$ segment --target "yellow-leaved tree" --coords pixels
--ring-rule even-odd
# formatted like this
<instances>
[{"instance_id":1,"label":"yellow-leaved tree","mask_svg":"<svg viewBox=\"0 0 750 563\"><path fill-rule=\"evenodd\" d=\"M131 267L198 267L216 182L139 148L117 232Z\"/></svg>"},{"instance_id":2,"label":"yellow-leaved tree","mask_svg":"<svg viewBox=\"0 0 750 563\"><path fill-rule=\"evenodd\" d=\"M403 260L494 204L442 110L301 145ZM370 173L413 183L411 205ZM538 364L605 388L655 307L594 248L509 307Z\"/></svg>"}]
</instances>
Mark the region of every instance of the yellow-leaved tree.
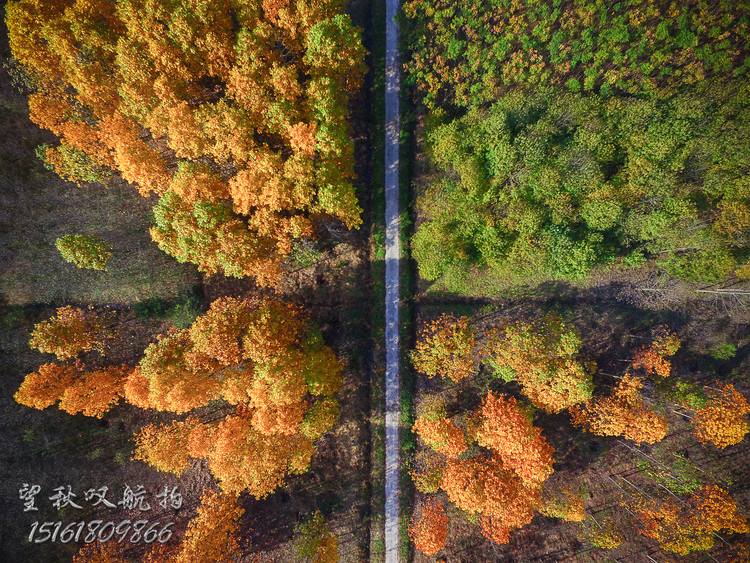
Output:
<instances>
[{"instance_id":1,"label":"yellow-leaved tree","mask_svg":"<svg viewBox=\"0 0 750 563\"><path fill-rule=\"evenodd\" d=\"M362 223L354 189L353 143L348 134L347 114L350 95L359 88L366 70L359 29L353 26L341 0L304 0L295 3L260 0L15 0L8 3L6 15L11 50L35 87L29 101L32 121L56 134L61 144L47 150L46 159L62 177L75 181L99 181L115 171L146 195L153 192L163 197L155 210L156 223L151 235L161 248L183 261L195 262L206 273L221 270L231 276L254 276L259 283L270 284L278 278L280 257L290 251L293 239L313 234L315 217L335 217L351 229Z\"/></svg>"},{"instance_id":2,"label":"yellow-leaved tree","mask_svg":"<svg viewBox=\"0 0 750 563\"><path fill-rule=\"evenodd\" d=\"M576 329L565 324L557 314L551 313L539 321L530 323L521 321L501 329L490 330L486 338L485 351L489 363L494 369L497 376L507 381L517 380L522 387L523 393L531 399L532 403L551 413L556 413L590 399L593 387L591 374L596 368L594 362L583 363L579 357L579 350L582 344L581 336Z\"/></svg>"},{"instance_id":3,"label":"yellow-leaved tree","mask_svg":"<svg viewBox=\"0 0 750 563\"><path fill-rule=\"evenodd\" d=\"M622 436L639 444L644 442L652 444L662 440L666 435L668 428L666 418L647 408L640 392L643 385L641 379L626 374L616 386L610 397L596 399L570 409L573 424L582 427L595 434L606 436Z\"/></svg>"},{"instance_id":4,"label":"yellow-leaved tree","mask_svg":"<svg viewBox=\"0 0 750 563\"><path fill-rule=\"evenodd\" d=\"M748 432L748 424L745 417L750 411L750 405L743 395L736 391L733 385L719 383L717 388L711 392L708 404L703 408L697 409L695 416L694 433L702 443L712 443L722 449L728 446L736 444L742 441Z\"/></svg>"},{"instance_id":5,"label":"yellow-leaved tree","mask_svg":"<svg viewBox=\"0 0 750 563\"><path fill-rule=\"evenodd\" d=\"M125 399L138 406L183 414L220 399L224 415L206 421L196 415L167 424L145 426L137 437L136 457L162 470L180 474L189 467L190 458L205 458L224 491L238 493L246 490L256 497L264 497L280 486L287 474L305 472L315 451L313 443L337 422L338 404L334 396L340 388L343 365L323 342L320 332L310 325L298 306L269 300L221 298L188 329L172 332L147 348L139 368L132 373L125 386Z\"/></svg>"}]
</instances>

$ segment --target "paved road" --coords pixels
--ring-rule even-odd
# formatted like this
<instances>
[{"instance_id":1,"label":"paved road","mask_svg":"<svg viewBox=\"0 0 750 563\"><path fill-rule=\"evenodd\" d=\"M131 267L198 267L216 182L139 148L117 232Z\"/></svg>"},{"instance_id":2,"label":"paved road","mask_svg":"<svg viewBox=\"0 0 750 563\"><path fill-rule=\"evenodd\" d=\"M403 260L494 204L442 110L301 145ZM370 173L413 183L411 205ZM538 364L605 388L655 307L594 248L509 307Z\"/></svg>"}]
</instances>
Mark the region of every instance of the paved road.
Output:
<instances>
[{"instance_id":1,"label":"paved road","mask_svg":"<svg viewBox=\"0 0 750 563\"><path fill-rule=\"evenodd\" d=\"M398 27L394 19L399 6L398 0L386 0L386 58L385 129L386 265L386 466L385 483L385 563L398 563L399 517L399 423L400 419L399 332L399 260L400 256L399 191L399 98L400 80L398 46Z\"/></svg>"}]
</instances>

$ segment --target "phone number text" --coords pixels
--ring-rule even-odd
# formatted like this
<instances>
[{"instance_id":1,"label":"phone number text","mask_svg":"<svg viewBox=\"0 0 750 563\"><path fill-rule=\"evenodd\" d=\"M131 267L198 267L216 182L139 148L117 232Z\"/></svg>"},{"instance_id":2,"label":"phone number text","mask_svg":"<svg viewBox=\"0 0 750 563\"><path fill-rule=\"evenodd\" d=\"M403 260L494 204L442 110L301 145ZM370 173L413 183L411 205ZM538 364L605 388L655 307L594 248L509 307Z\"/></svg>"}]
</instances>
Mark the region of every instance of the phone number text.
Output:
<instances>
[{"instance_id":1,"label":"phone number text","mask_svg":"<svg viewBox=\"0 0 750 563\"><path fill-rule=\"evenodd\" d=\"M77 542L92 543L96 541L104 543L118 536L117 541L121 544L130 533L129 543L137 543L141 541L165 543L171 538L173 522L168 522L162 526L159 522L151 522L147 520L138 520L134 522L125 519L118 524L112 521L94 520L87 524L83 521L70 523L64 526L62 522L45 522L41 524L37 521L32 524L28 542L39 543L60 541L62 543Z\"/></svg>"}]
</instances>

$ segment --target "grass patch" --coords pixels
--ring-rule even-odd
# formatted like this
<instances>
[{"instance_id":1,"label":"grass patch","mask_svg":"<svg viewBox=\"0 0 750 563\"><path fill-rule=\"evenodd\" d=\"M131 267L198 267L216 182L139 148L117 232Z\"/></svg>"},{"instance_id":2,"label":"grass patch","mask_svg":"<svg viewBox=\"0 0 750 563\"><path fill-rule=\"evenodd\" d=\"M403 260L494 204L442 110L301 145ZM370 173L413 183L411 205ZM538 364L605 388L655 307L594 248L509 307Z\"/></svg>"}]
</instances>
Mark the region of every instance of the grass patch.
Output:
<instances>
[{"instance_id":1,"label":"grass patch","mask_svg":"<svg viewBox=\"0 0 750 563\"><path fill-rule=\"evenodd\" d=\"M99 183L80 186L63 180L45 168L35 155L35 148L49 141L49 133L42 131L28 120L28 107L25 97L10 88L5 77L0 87L0 96L13 106L13 111L0 112L0 237L0 270L0 293L8 305L25 305L42 303L133 304L152 297L174 299L188 291L200 278L194 265L179 264L160 250L150 239L151 209L157 198L144 198L122 181L113 181L109 187ZM88 233L108 241L114 254L105 271L81 269L64 261L54 244L56 240L69 233Z\"/></svg>"},{"instance_id":2,"label":"grass patch","mask_svg":"<svg viewBox=\"0 0 750 563\"><path fill-rule=\"evenodd\" d=\"M0 333L9 333L16 329L21 320L24 316L23 308L19 306L9 306L0 316Z\"/></svg>"}]
</instances>

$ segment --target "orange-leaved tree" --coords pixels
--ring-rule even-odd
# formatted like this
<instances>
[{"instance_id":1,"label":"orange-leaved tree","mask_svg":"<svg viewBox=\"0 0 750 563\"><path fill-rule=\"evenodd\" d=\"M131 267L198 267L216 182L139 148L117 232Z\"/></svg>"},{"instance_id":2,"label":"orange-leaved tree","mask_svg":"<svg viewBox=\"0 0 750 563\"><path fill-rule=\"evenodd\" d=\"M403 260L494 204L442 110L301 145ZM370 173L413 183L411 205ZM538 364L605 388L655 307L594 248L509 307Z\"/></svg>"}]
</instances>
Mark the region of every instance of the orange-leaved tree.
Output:
<instances>
[{"instance_id":1,"label":"orange-leaved tree","mask_svg":"<svg viewBox=\"0 0 750 563\"><path fill-rule=\"evenodd\" d=\"M154 237L166 252L182 251L177 258L198 263L204 270L223 269L229 276L255 275L262 284L274 281L279 256L289 252L293 239L312 234L315 217L337 217L350 229L362 223L353 185L353 145L346 120L350 95L359 88L366 70L359 29L353 26L340 0L295 3L224 0L87 0L16 0L8 3L6 20L12 53L24 68L36 90L29 99L32 120L59 137L61 145L47 150L47 159L62 176L75 181L103 179L113 169L143 193L172 194L157 218ZM216 205L221 209L206 210L203 204Z\"/></svg>"},{"instance_id":2,"label":"orange-leaved tree","mask_svg":"<svg viewBox=\"0 0 750 563\"><path fill-rule=\"evenodd\" d=\"M429 556L434 555L444 547L447 541L449 518L441 502L433 498L420 503L418 510L412 516L408 532L417 550Z\"/></svg>"},{"instance_id":3,"label":"orange-leaved tree","mask_svg":"<svg viewBox=\"0 0 750 563\"><path fill-rule=\"evenodd\" d=\"M705 485L681 502L672 498L662 501L654 499L640 499L634 506L643 525L642 533L648 537L657 540L663 549L683 556L695 551L703 551L711 548L714 544L715 533L721 531L729 533L745 533L750 532L747 519L741 515L733 499L726 491L715 485Z\"/></svg>"},{"instance_id":4,"label":"orange-leaved tree","mask_svg":"<svg viewBox=\"0 0 750 563\"><path fill-rule=\"evenodd\" d=\"M55 354L59 360L63 361L76 357L79 353L94 350L104 353L104 340L108 335L103 322L92 309L86 310L70 306L66 306L57 309L56 315L48 320L36 324L31 334L29 346L42 352Z\"/></svg>"},{"instance_id":5,"label":"orange-leaved tree","mask_svg":"<svg viewBox=\"0 0 750 563\"><path fill-rule=\"evenodd\" d=\"M639 444L644 442L652 444L662 440L666 435L668 428L666 419L646 407L640 392L643 384L639 378L626 374L616 386L610 397L597 399L571 409L572 420L574 425L584 427L587 431L604 436L622 436Z\"/></svg>"},{"instance_id":6,"label":"orange-leaved tree","mask_svg":"<svg viewBox=\"0 0 750 563\"><path fill-rule=\"evenodd\" d=\"M154 543L152 547L140 560L144 563L238 563L243 559L239 543L239 520L245 510L240 506L238 496L221 494L207 488L202 494L196 516L190 521L178 543ZM106 543L96 542L81 549L73 558L73 563L127 563L131 559L124 557L124 547L115 542Z\"/></svg>"},{"instance_id":7,"label":"orange-leaved tree","mask_svg":"<svg viewBox=\"0 0 750 563\"><path fill-rule=\"evenodd\" d=\"M467 443L464 433L447 415L444 404L441 398L437 396L428 396L423 399L419 409L419 415L412 428L419 436L426 445L436 452L451 459L457 459L467 448Z\"/></svg>"},{"instance_id":8,"label":"orange-leaved tree","mask_svg":"<svg viewBox=\"0 0 750 563\"><path fill-rule=\"evenodd\" d=\"M554 450L541 434L541 430L532 424L513 397L498 396L490 392L483 400L481 410L481 425L477 433L477 443L496 452L505 467L514 471L524 483L530 486L540 486L553 472Z\"/></svg>"},{"instance_id":9,"label":"orange-leaved tree","mask_svg":"<svg viewBox=\"0 0 750 563\"><path fill-rule=\"evenodd\" d=\"M593 388L591 373L595 370L595 363L589 362L584 364L578 356L582 341L577 329L568 326L554 313L550 313L536 323L518 322L508 326L503 330L495 329L488 333L485 348L488 362L495 370L496 375L507 381L517 380L522 387L522 392L529 397L534 405L555 413L590 399Z\"/></svg>"},{"instance_id":10,"label":"orange-leaved tree","mask_svg":"<svg viewBox=\"0 0 750 563\"><path fill-rule=\"evenodd\" d=\"M708 404L703 408L696 409L694 432L699 440L704 443L712 443L721 448L736 444L742 441L748 432L748 424L745 417L750 411L750 405L743 395L736 391L733 385L719 383L716 390L711 392Z\"/></svg>"},{"instance_id":11,"label":"orange-leaved tree","mask_svg":"<svg viewBox=\"0 0 750 563\"><path fill-rule=\"evenodd\" d=\"M572 487L568 485L559 490L548 490L545 495L543 507L539 511L543 514L550 517L557 518L572 522L580 522L586 519L584 504L584 499L581 493L576 491Z\"/></svg>"},{"instance_id":12,"label":"orange-leaved tree","mask_svg":"<svg viewBox=\"0 0 750 563\"><path fill-rule=\"evenodd\" d=\"M128 563L128 559L123 556L123 546L115 542L107 543L94 542L82 548L72 559L72 563Z\"/></svg>"},{"instance_id":13,"label":"orange-leaved tree","mask_svg":"<svg viewBox=\"0 0 750 563\"><path fill-rule=\"evenodd\" d=\"M82 360L76 357L82 352L94 350L104 353L104 340L112 336L105 323L92 309L86 310L68 306L57 309L56 315L50 319L36 324L31 335L30 345L41 351L54 354L63 361L76 358L72 365L47 363L40 366L38 370L27 375L14 397L17 402L32 408L43 409L53 405L59 401L59 408L71 414L82 413L87 416L100 418L124 396L124 386L132 371L127 365L98 367L88 372Z\"/></svg>"},{"instance_id":14,"label":"orange-leaved tree","mask_svg":"<svg viewBox=\"0 0 750 563\"><path fill-rule=\"evenodd\" d=\"M299 560L315 563L338 563L340 559L338 552L338 538L332 532L322 513L318 510L313 515L311 519L295 528L294 547Z\"/></svg>"},{"instance_id":15,"label":"orange-leaved tree","mask_svg":"<svg viewBox=\"0 0 750 563\"><path fill-rule=\"evenodd\" d=\"M43 364L37 371L27 375L14 397L19 404L38 409L44 409L60 401L59 408L71 414L83 413L84 415L100 418L117 403L124 394L124 385L132 370L127 366L108 366L88 373L75 366L51 364Z\"/></svg>"},{"instance_id":16,"label":"orange-leaved tree","mask_svg":"<svg viewBox=\"0 0 750 563\"><path fill-rule=\"evenodd\" d=\"M168 560L174 563L192 563L198 561L205 563L221 563L239 561L241 553L239 543L239 519L245 511L239 504L237 496L232 494L221 494L209 489L203 493L196 517L189 523L188 527L180 542L175 558Z\"/></svg>"},{"instance_id":17,"label":"orange-leaved tree","mask_svg":"<svg viewBox=\"0 0 750 563\"><path fill-rule=\"evenodd\" d=\"M508 543L510 531L529 523L540 504L543 483L553 471L553 450L514 399L489 393L483 400L481 408L469 416L461 437L452 435L460 428L451 421L451 430L436 440L425 440L435 453L420 454L424 459L418 458L413 472L417 482L425 491L436 492L438 485L460 509L479 515L483 534L496 543ZM416 429L422 436L429 427L429 419L446 420L438 402L428 400L427 408L422 408ZM469 450L468 443L479 443Z\"/></svg>"},{"instance_id":18,"label":"orange-leaved tree","mask_svg":"<svg viewBox=\"0 0 750 563\"><path fill-rule=\"evenodd\" d=\"M473 352L476 341L474 332L469 326L467 317L456 318L448 314L443 314L436 320L428 324L423 330L412 354L412 363L416 369L431 378L437 376L444 378L449 378L455 382L473 374L476 368Z\"/></svg>"},{"instance_id":19,"label":"orange-leaved tree","mask_svg":"<svg viewBox=\"0 0 750 563\"><path fill-rule=\"evenodd\" d=\"M664 357L675 355L680 346L680 341L675 334L671 332L663 325L654 329L653 341L650 346L643 346L636 351L632 363L633 369L643 369L647 375L658 375L662 377L668 377L671 373L671 362Z\"/></svg>"},{"instance_id":20,"label":"orange-leaved tree","mask_svg":"<svg viewBox=\"0 0 750 563\"><path fill-rule=\"evenodd\" d=\"M137 438L136 457L162 470L180 473L189 468L189 457L208 459L211 470L225 491L237 493L246 490L257 497L264 497L279 486L287 474L306 472L315 449L312 443L335 425L339 406L334 396L340 388L343 365L323 342L321 332L310 324L297 306L269 300L223 298L214 302L208 312L187 329L170 333L148 347L138 369L134 371L125 386L125 399L139 406L177 413L186 413L217 400L223 401L222 416L206 422L197 416L164 425L147 425Z\"/></svg>"}]
</instances>

